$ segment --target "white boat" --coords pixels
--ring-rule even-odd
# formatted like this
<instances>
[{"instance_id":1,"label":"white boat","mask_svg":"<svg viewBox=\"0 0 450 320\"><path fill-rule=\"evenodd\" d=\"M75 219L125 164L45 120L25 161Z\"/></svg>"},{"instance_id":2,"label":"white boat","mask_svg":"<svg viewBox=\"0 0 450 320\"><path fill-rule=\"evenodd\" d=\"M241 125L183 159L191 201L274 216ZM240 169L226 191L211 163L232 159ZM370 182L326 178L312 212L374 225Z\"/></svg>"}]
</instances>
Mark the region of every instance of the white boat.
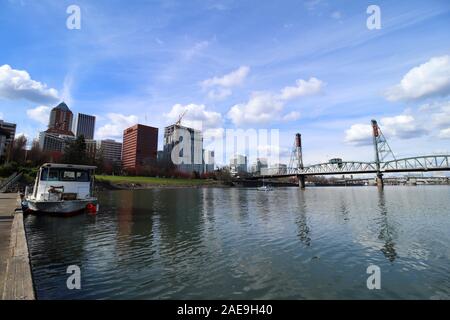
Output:
<instances>
[{"instance_id":1,"label":"white boat","mask_svg":"<svg viewBox=\"0 0 450 320\"><path fill-rule=\"evenodd\" d=\"M260 187L257 189L260 191L272 191L273 189L272 187L267 185L264 185Z\"/></svg>"},{"instance_id":2,"label":"white boat","mask_svg":"<svg viewBox=\"0 0 450 320\"><path fill-rule=\"evenodd\" d=\"M259 192L260 191L272 191L273 189L270 185L266 185L264 181L264 177L263 179L263 185L260 187L258 187Z\"/></svg>"},{"instance_id":3,"label":"white boat","mask_svg":"<svg viewBox=\"0 0 450 320\"><path fill-rule=\"evenodd\" d=\"M29 210L36 212L56 214L66 214L79 212L85 210L91 213L96 213L98 209L98 203L97 198L93 196L94 178L94 174L95 166L76 165L66 164L45 164L39 169L32 192L30 192L26 188L25 195L25 203Z\"/></svg>"}]
</instances>

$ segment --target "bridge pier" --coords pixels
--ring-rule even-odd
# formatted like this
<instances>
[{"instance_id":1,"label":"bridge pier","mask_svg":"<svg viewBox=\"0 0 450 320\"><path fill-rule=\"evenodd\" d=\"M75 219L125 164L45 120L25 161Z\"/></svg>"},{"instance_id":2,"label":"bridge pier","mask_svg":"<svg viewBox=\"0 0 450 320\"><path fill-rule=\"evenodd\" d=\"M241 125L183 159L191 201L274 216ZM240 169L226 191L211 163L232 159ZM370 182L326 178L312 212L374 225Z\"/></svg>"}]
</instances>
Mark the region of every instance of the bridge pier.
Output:
<instances>
[{"instance_id":1,"label":"bridge pier","mask_svg":"<svg viewBox=\"0 0 450 320\"><path fill-rule=\"evenodd\" d=\"M376 182L377 186L379 189L383 189L384 187L383 174L381 173L377 173Z\"/></svg>"},{"instance_id":2,"label":"bridge pier","mask_svg":"<svg viewBox=\"0 0 450 320\"><path fill-rule=\"evenodd\" d=\"M301 189L305 189L306 185L305 184L305 176L303 175L299 175L297 176L298 178L299 186Z\"/></svg>"}]
</instances>

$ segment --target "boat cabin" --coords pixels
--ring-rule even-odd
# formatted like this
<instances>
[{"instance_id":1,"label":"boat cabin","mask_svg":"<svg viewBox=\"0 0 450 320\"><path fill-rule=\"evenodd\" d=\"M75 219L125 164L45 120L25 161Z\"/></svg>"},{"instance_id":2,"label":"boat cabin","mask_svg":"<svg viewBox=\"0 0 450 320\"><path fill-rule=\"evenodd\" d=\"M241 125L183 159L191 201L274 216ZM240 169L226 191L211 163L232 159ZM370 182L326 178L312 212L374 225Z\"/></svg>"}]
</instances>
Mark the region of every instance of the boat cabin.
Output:
<instances>
[{"instance_id":1,"label":"boat cabin","mask_svg":"<svg viewBox=\"0 0 450 320\"><path fill-rule=\"evenodd\" d=\"M32 196L35 200L48 201L75 200L81 200L91 198L93 195L93 187L95 166L76 165L66 164L55 164L44 164L40 169L36 178Z\"/></svg>"}]
</instances>

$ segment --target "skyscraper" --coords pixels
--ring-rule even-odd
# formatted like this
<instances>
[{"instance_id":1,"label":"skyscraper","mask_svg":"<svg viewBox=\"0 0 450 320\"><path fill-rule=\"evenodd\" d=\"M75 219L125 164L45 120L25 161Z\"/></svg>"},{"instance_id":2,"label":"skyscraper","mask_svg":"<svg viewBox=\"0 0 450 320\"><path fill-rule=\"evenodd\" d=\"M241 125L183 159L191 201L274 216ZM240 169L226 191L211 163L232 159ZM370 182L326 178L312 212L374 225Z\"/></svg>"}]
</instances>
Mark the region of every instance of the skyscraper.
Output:
<instances>
[{"instance_id":1,"label":"skyscraper","mask_svg":"<svg viewBox=\"0 0 450 320\"><path fill-rule=\"evenodd\" d=\"M63 102L58 105L59 106L54 107L51 111L48 128L46 132L56 134L66 135L73 136L72 128L73 114L66 104Z\"/></svg>"},{"instance_id":2,"label":"skyscraper","mask_svg":"<svg viewBox=\"0 0 450 320\"><path fill-rule=\"evenodd\" d=\"M164 137L164 155L165 161L169 161L174 162L172 156L177 157L180 163L174 163L178 171L189 173L197 172L201 174L204 172L203 149L203 136L201 131L176 124L165 128ZM173 149L179 144L181 144L178 151ZM184 143L182 139L186 139Z\"/></svg>"},{"instance_id":3,"label":"skyscraper","mask_svg":"<svg viewBox=\"0 0 450 320\"><path fill-rule=\"evenodd\" d=\"M137 124L125 130L123 136L123 142L122 157L123 169L127 170L136 170L145 165L151 165L154 161L156 163L158 142L158 128Z\"/></svg>"},{"instance_id":4,"label":"skyscraper","mask_svg":"<svg viewBox=\"0 0 450 320\"><path fill-rule=\"evenodd\" d=\"M94 140L95 120L96 120L95 116L78 113L75 124L74 129L76 136L80 136L83 135L85 139L90 140Z\"/></svg>"}]
</instances>

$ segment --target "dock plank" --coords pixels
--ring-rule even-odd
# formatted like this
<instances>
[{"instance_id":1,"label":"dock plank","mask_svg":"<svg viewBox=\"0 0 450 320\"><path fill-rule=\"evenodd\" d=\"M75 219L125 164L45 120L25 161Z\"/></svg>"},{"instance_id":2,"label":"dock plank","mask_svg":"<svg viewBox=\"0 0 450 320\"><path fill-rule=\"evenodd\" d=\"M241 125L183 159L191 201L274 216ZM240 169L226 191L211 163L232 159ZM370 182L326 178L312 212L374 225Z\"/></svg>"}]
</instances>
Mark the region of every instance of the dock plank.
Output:
<instances>
[{"instance_id":1,"label":"dock plank","mask_svg":"<svg viewBox=\"0 0 450 320\"><path fill-rule=\"evenodd\" d=\"M0 195L0 299L7 300L35 300L30 263L23 218L23 214L20 210L16 211L19 203L16 194L6 194Z\"/></svg>"}]
</instances>

